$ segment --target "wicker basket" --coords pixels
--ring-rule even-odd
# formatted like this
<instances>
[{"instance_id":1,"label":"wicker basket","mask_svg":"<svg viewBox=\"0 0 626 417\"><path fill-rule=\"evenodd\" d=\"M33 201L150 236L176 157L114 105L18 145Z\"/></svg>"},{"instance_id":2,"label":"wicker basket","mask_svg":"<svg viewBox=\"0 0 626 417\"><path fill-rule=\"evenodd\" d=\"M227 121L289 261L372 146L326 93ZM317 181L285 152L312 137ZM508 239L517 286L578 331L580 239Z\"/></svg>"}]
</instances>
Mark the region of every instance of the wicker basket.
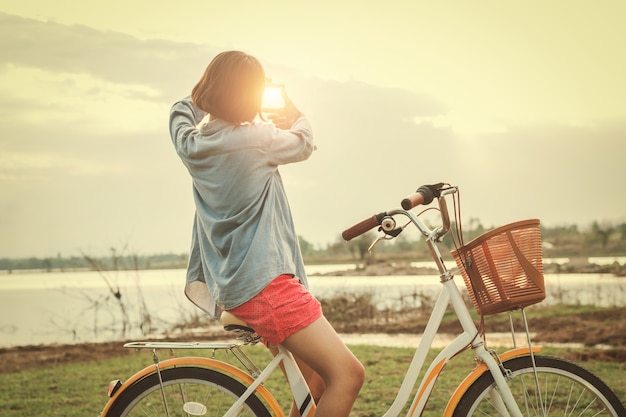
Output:
<instances>
[{"instance_id":1,"label":"wicker basket","mask_svg":"<svg viewBox=\"0 0 626 417\"><path fill-rule=\"evenodd\" d=\"M538 303L545 298L540 227L540 220L532 219L509 224L490 231L452 252L458 267L461 272L475 308L482 315L489 315L508 311Z\"/></svg>"}]
</instances>

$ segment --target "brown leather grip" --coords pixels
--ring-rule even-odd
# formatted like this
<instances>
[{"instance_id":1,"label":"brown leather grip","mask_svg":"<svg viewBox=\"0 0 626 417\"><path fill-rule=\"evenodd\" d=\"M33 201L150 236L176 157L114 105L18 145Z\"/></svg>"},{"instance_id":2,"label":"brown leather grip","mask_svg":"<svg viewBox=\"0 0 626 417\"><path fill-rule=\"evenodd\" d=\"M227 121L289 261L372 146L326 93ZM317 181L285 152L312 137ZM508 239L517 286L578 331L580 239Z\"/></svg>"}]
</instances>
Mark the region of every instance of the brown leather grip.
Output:
<instances>
[{"instance_id":1,"label":"brown leather grip","mask_svg":"<svg viewBox=\"0 0 626 417\"><path fill-rule=\"evenodd\" d=\"M344 240L349 241L354 238L380 225L379 216L373 214L373 216L362 221L354 225L347 229L342 232L342 236Z\"/></svg>"},{"instance_id":2,"label":"brown leather grip","mask_svg":"<svg viewBox=\"0 0 626 417\"><path fill-rule=\"evenodd\" d=\"M421 192L417 192L408 196L404 199L402 200L401 205L404 210L409 210L415 207L424 203L424 196Z\"/></svg>"}]
</instances>

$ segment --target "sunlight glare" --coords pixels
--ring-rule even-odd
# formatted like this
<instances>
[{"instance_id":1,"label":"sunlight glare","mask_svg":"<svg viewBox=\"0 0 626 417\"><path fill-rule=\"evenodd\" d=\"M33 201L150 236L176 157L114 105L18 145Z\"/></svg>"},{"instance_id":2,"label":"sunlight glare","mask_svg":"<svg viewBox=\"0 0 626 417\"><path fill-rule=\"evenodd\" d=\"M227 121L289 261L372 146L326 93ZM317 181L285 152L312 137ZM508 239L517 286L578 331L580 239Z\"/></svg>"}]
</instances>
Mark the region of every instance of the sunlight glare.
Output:
<instances>
[{"instance_id":1,"label":"sunlight glare","mask_svg":"<svg viewBox=\"0 0 626 417\"><path fill-rule=\"evenodd\" d=\"M284 86L279 84L271 84L266 86L264 92L262 102L262 109L265 111L274 111L279 110L283 108L285 104L283 96L283 92Z\"/></svg>"}]
</instances>

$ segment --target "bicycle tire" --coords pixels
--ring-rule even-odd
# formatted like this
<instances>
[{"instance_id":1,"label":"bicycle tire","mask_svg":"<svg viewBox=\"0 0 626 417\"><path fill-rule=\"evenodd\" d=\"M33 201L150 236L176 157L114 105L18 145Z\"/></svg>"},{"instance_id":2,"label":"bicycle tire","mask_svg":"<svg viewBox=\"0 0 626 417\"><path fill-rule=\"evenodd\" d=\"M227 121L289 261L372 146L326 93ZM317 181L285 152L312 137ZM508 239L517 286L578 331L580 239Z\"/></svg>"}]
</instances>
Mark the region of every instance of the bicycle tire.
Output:
<instances>
[{"instance_id":1,"label":"bicycle tire","mask_svg":"<svg viewBox=\"0 0 626 417\"><path fill-rule=\"evenodd\" d=\"M226 413L238 398L245 392L246 388L241 382L225 374L211 369L198 367L178 367L161 370L161 377L166 395L168 408L171 415L183 415L187 416L206 415L213 415L220 416ZM105 417L130 417L145 416L158 417L167 415L165 408L158 374L154 372L131 385L117 398L107 413ZM246 401L238 416L270 417L271 415L267 408L256 395L251 395Z\"/></svg>"},{"instance_id":2,"label":"bicycle tire","mask_svg":"<svg viewBox=\"0 0 626 417\"><path fill-rule=\"evenodd\" d=\"M587 370L571 362L559 358L543 356L535 356L540 390L538 392L530 355L511 359L502 364L511 372L508 384L524 416L542 416L542 403L547 417L568 416L626 417L626 411L623 404L612 390L599 378ZM485 372L465 392L453 413L453 417L488 416L499 415L490 396L496 392L493 376L489 372Z\"/></svg>"}]
</instances>

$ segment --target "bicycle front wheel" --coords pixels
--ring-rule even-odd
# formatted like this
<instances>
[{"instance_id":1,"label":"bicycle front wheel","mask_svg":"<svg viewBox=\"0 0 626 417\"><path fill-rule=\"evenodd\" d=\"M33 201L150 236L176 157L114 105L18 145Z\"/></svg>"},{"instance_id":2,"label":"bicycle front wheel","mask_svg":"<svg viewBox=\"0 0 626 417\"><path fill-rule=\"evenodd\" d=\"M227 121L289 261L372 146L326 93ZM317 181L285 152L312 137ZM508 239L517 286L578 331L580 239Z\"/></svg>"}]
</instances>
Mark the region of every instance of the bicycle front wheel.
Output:
<instances>
[{"instance_id":1,"label":"bicycle front wheel","mask_svg":"<svg viewBox=\"0 0 626 417\"><path fill-rule=\"evenodd\" d=\"M535 356L537 374L535 375L531 356L512 358L504 363L504 368L510 371L508 384L518 405L524 416L542 416L549 417L564 416L625 417L626 412L622 403L609 387L595 375L581 367L563 359L541 356ZM499 411L503 405L492 375L487 371L475 381L465 393L453 413L453 417L486 416L497 416L502 415Z\"/></svg>"},{"instance_id":2,"label":"bicycle front wheel","mask_svg":"<svg viewBox=\"0 0 626 417\"><path fill-rule=\"evenodd\" d=\"M125 390L116 400L107 413L105 417L131 417L148 416L152 417L171 416L221 416L225 414L239 397L245 392L246 388L242 383L227 375L207 368L191 367L164 368L161 372L162 387L159 379L159 375L155 372L136 382ZM246 401L244 405L237 415L244 416L271 417L269 411L256 395L252 395Z\"/></svg>"}]
</instances>

